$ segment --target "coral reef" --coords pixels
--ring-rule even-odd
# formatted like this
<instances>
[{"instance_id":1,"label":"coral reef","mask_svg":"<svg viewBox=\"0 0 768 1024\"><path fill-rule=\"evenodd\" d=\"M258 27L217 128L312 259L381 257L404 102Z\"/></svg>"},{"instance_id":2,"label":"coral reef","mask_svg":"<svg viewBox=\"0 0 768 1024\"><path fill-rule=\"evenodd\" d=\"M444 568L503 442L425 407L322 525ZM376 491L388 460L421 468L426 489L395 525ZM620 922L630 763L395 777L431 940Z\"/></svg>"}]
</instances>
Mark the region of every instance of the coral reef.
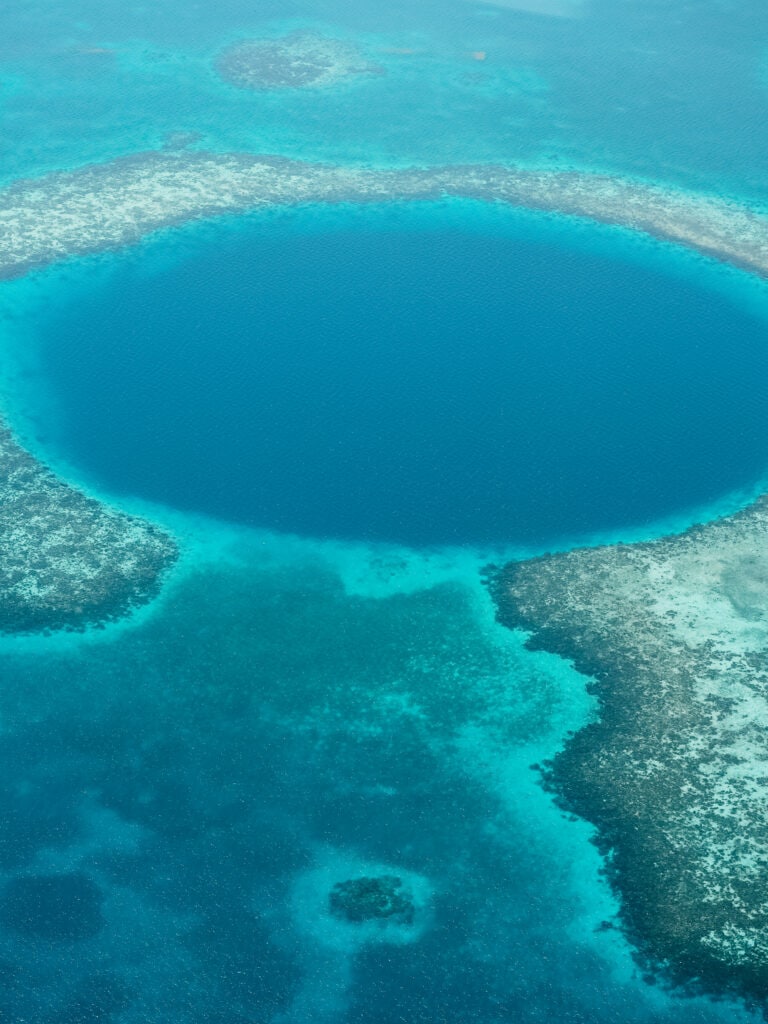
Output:
<instances>
[{"instance_id":1,"label":"coral reef","mask_svg":"<svg viewBox=\"0 0 768 1024\"><path fill-rule=\"evenodd\" d=\"M260 90L283 88L312 88L330 86L350 76L381 73L381 68L367 62L361 52L353 44L323 36L313 32L295 32L279 38L247 40L234 44L223 51L216 62L217 71L224 80L240 88Z\"/></svg>"},{"instance_id":2,"label":"coral reef","mask_svg":"<svg viewBox=\"0 0 768 1024\"><path fill-rule=\"evenodd\" d=\"M412 897L403 889L403 883L401 878L389 874L376 877L363 876L336 883L329 896L329 906L334 915L354 923L383 919L393 920L400 924L409 925L413 923L415 908Z\"/></svg>"},{"instance_id":3,"label":"coral reef","mask_svg":"<svg viewBox=\"0 0 768 1024\"><path fill-rule=\"evenodd\" d=\"M491 582L503 623L532 632L528 645L561 653L594 679L601 718L580 731L547 769L546 778L566 806L594 823L622 901L624 923L645 957L678 983L716 993L737 992L764 1005L768 999L768 826L764 815L768 792L768 660L768 498L736 515L651 543L584 549L513 564L495 573ZM541 209L616 225L675 243L768 279L768 217L737 203L612 176L479 165L388 170L368 170L295 162L281 157L171 149L146 153L14 185L0 193L0 277L11 277L70 256L124 246L156 230L206 217L283 204L421 200L457 196ZM117 617L153 595L177 552L173 540L153 525L107 508L55 478L0 428L0 550L0 630L14 631L81 626ZM393 874L357 876L324 891L333 914L350 922L408 919L408 897Z\"/></svg>"},{"instance_id":4,"label":"coral reef","mask_svg":"<svg viewBox=\"0 0 768 1024\"><path fill-rule=\"evenodd\" d=\"M324 203L426 200L454 196L557 212L634 230L687 248L768 278L768 216L731 201L612 176L580 172L539 171L490 165L479 165L375 170L300 162L277 156L173 149L146 152L30 181L20 181L0 192L0 277L11 277L69 256L127 245L156 230L195 220L268 206Z\"/></svg>"},{"instance_id":5,"label":"coral reef","mask_svg":"<svg viewBox=\"0 0 768 1024\"><path fill-rule=\"evenodd\" d=\"M768 497L738 513L657 541L576 550L511 564L491 574L490 583L503 624L530 631L529 647L559 653L589 677L600 702L599 719L577 733L544 772L547 781L567 809L595 823L598 842L608 857L609 874L621 898L623 921L646 961L675 983L716 994L735 993L768 1005L768 823L764 812L768 801L768 590Z\"/></svg>"},{"instance_id":6,"label":"coral reef","mask_svg":"<svg viewBox=\"0 0 768 1024\"><path fill-rule=\"evenodd\" d=\"M63 482L17 444L8 428L0 424L0 632L23 632L60 628L76 629L117 618L157 594L162 574L177 558L177 547L172 538L155 525L112 509Z\"/></svg>"},{"instance_id":7,"label":"coral reef","mask_svg":"<svg viewBox=\"0 0 768 1024\"><path fill-rule=\"evenodd\" d=\"M126 246L155 231L196 220L269 206L323 203L433 200L452 195L557 212L625 227L686 247L768 278L768 216L728 201L610 176L578 172L537 171L488 165L373 170L298 162L281 157L239 153L221 154L176 147L146 152L29 181L20 181L0 192L0 278L11 278L65 258ZM0 532L0 548L6 553L0 583L4 602L0 630L23 630L81 626L117 616L156 593L161 572L175 559L174 541L149 524L107 509L41 470L6 432L0 433L0 458L8 468Z\"/></svg>"}]
</instances>

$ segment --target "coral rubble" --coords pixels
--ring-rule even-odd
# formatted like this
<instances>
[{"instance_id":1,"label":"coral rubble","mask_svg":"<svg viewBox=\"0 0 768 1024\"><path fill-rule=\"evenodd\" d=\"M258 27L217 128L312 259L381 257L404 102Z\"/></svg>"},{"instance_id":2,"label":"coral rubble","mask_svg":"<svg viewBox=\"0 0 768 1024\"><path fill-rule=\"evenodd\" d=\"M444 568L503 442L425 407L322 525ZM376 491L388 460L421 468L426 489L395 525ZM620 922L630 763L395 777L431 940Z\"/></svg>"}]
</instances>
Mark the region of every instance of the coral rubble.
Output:
<instances>
[{"instance_id":1,"label":"coral rubble","mask_svg":"<svg viewBox=\"0 0 768 1024\"><path fill-rule=\"evenodd\" d=\"M436 199L455 196L555 212L627 228L692 249L768 278L768 216L728 200L610 176L581 172L540 171L491 165L474 165L376 170L301 162L278 156L186 150L150 151L29 181L20 181L0 192L0 277L16 276L34 267L75 255L127 245L154 231L195 220L267 206L349 202L354 203Z\"/></svg>"}]
</instances>

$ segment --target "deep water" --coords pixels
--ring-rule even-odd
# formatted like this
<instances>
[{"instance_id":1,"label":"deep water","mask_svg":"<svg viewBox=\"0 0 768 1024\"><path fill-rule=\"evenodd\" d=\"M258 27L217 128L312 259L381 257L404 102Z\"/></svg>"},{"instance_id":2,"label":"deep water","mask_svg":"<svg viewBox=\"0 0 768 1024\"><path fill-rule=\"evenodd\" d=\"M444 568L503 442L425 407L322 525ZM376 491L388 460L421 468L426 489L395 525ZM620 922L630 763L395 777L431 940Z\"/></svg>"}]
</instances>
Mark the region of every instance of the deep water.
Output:
<instances>
[{"instance_id":1,"label":"deep water","mask_svg":"<svg viewBox=\"0 0 768 1024\"><path fill-rule=\"evenodd\" d=\"M557 810L535 770L597 712L580 675L494 623L476 541L541 546L612 529L625 538L658 534L662 515L686 522L736 489L751 488L766 470L764 296L738 276L616 231L447 202L436 207L283 211L169 233L132 248L3 283L0 294L1 392L10 418L36 450L86 484L155 515L180 535L183 563L155 606L124 625L78 637L0 638L0 1021L22 1024L755 1024L743 1006L668 993L633 960L589 827ZM0 178L5 182L180 141L197 146L374 166L491 161L614 172L766 203L768 24L763 0L392 0L221 0L205 3L92 0L27 0L0 6ZM213 72L216 53L233 41L309 27L359 44L384 73L317 92L254 94L225 85ZM380 875L400 878L416 903L412 926L358 929L330 914L329 893L339 881Z\"/></svg>"},{"instance_id":2,"label":"deep water","mask_svg":"<svg viewBox=\"0 0 768 1024\"><path fill-rule=\"evenodd\" d=\"M144 263L129 255L98 289L53 289L37 318L40 373L52 397L50 416L38 425L50 445L109 494L135 496L237 522L310 536L393 541L417 545L497 543L542 546L568 538L641 525L712 502L736 488L752 485L765 471L768 431L764 408L768 361L765 323L716 293L664 270L663 259L630 261L621 235L610 253L605 229L593 229L603 248L585 245L585 228L543 239L535 218L518 224L508 215L492 235L476 230L477 211L471 206L462 213L430 209L303 213L269 222L204 231L178 259L174 233Z\"/></svg>"}]
</instances>

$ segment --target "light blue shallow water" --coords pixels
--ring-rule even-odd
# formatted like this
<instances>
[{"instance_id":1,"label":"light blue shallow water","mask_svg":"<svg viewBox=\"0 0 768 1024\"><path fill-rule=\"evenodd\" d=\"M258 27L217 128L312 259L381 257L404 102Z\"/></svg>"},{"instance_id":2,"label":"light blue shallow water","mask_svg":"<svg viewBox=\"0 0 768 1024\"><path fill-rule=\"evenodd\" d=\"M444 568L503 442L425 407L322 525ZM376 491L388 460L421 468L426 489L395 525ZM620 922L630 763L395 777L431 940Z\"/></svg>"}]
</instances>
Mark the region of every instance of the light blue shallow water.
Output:
<instances>
[{"instance_id":1,"label":"light blue shallow water","mask_svg":"<svg viewBox=\"0 0 768 1024\"><path fill-rule=\"evenodd\" d=\"M756 482L766 466L764 300L736 277L613 232L460 204L437 209L304 211L173 233L133 250L4 286L7 407L37 448L97 488L154 499L185 541L185 570L151 615L102 636L5 640L0 645L0 1019L48 1024L216 1024L582 1022L597 1024L747 1024L743 1007L669 995L643 977L616 925L616 908L585 825L560 816L532 770L595 713L581 678L556 659L523 651L521 639L495 625L471 541L549 544L595 530L653 533L652 519L691 511ZM615 170L765 200L767 27L761 4L636 2L380 3L156 4L31 0L20 10L0 10L0 172L5 180L159 145L169 131L200 132L200 145L374 164L495 159ZM300 26L325 26L366 46L387 74L320 94L252 95L217 82L210 60L228 40ZM360 933L329 914L328 888L347 878L380 873L403 877L418 903L413 930ZM179 508L308 535L464 544L450 553L290 539L180 515Z\"/></svg>"}]
</instances>

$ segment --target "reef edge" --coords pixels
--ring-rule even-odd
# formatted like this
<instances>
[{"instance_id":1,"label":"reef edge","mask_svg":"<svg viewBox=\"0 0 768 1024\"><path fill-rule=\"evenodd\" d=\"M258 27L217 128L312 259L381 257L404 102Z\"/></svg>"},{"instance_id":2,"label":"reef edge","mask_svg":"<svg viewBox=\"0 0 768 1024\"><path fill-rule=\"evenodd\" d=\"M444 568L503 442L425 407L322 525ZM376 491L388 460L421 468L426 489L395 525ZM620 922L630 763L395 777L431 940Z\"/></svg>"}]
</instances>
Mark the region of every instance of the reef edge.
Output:
<instances>
[{"instance_id":1,"label":"reef edge","mask_svg":"<svg viewBox=\"0 0 768 1024\"><path fill-rule=\"evenodd\" d=\"M10 279L72 257L115 250L135 243L153 232L217 216L282 205L408 201L462 197L579 217L640 232L691 249L768 279L768 216L737 203L604 174L480 165L374 169L307 163L276 155L167 149L132 154L103 163L18 181L0 191L0 279ZM2 435L7 473L5 510L0 517L0 549L13 553L13 570L0 579L0 595L16 612L0 624L0 631L82 627L115 618L155 595L164 572L178 555L177 544L165 531L94 501L42 468L8 435ZM64 541L39 549L32 543L33 523L41 521L43 503L51 537L60 534L66 522L71 550L66 558ZM114 590L87 600L88 586L95 595L94 564L113 572ZM81 527L98 515L98 546ZM125 568L131 543L136 564L132 575ZM89 551L90 569L76 551L80 542ZM31 460L22 474L17 465L25 458Z\"/></svg>"},{"instance_id":2,"label":"reef edge","mask_svg":"<svg viewBox=\"0 0 768 1024\"><path fill-rule=\"evenodd\" d=\"M768 865L768 826L764 811L768 797L768 742L764 729L768 703L768 496L741 511L679 534L648 542L577 549L489 569L487 582L503 626L528 632L528 649L545 650L571 661L599 700L598 718L568 738L564 748L542 769L543 780L564 811L578 815L596 826L595 842L606 859L608 878L620 899L622 928L636 947L639 961L653 976L690 993L739 997L768 1016L768 900L764 884Z\"/></svg>"}]
</instances>

